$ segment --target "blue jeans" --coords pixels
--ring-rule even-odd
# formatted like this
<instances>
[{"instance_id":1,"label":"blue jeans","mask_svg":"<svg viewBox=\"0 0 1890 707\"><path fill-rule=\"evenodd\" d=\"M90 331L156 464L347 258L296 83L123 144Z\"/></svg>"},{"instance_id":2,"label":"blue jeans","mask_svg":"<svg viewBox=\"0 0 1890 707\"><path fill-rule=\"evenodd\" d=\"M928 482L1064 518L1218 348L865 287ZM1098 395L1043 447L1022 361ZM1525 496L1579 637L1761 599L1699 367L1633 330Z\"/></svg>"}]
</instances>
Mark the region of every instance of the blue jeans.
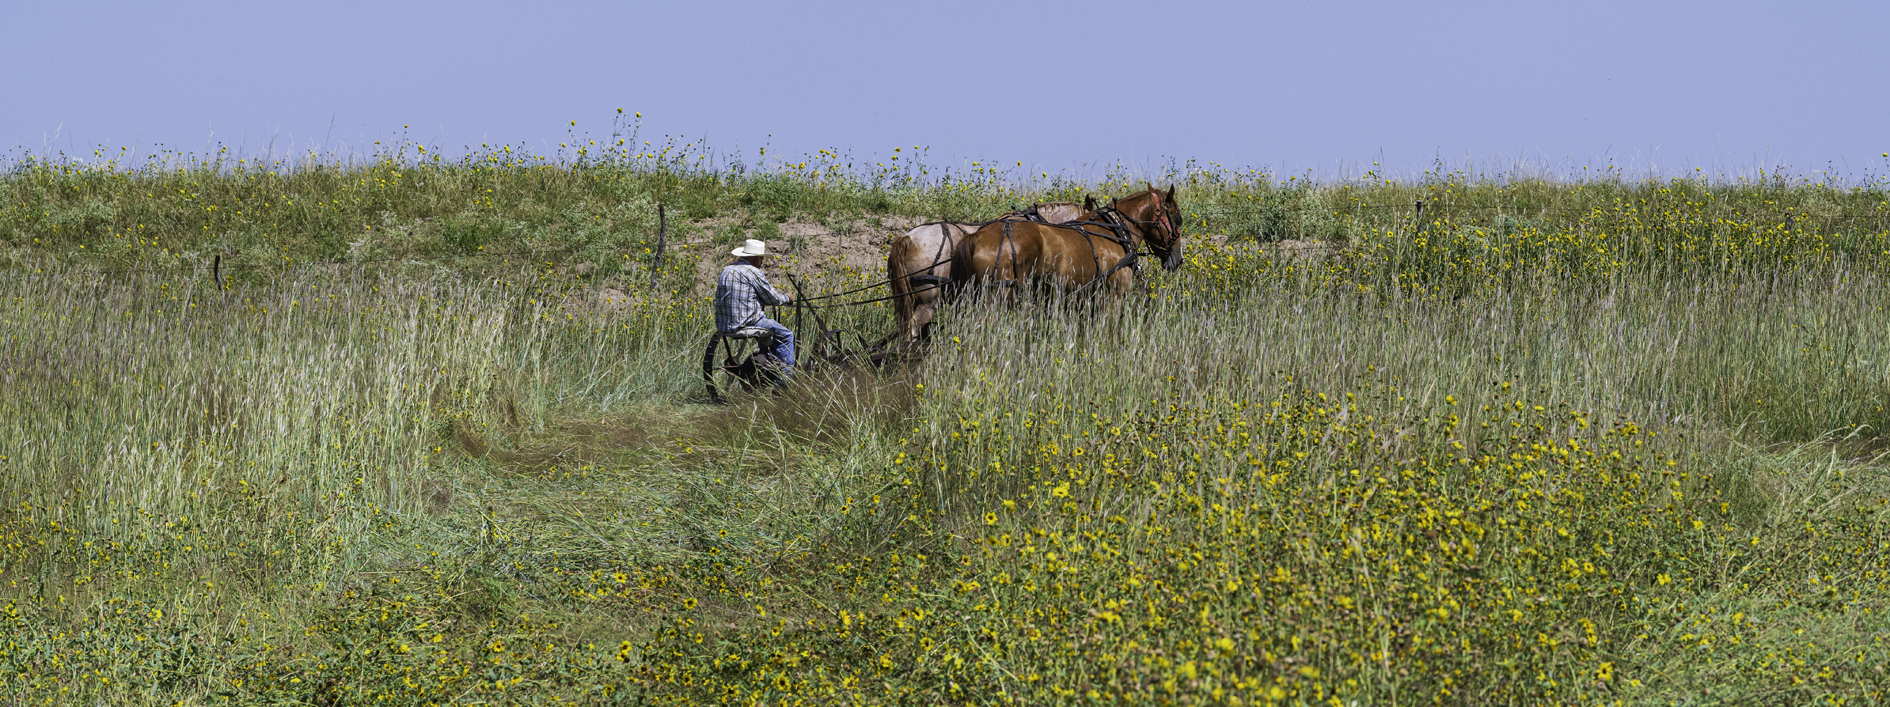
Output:
<instances>
[{"instance_id":1,"label":"blue jeans","mask_svg":"<svg viewBox=\"0 0 1890 707\"><path fill-rule=\"evenodd\" d=\"M793 331L778 321L765 317L752 325L769 331L774 335L762 345L763 349L777 358L783 365L782 378L787 378L792 374L796 359L795 346L795 337Z\"/></svg>"}]
</instances>

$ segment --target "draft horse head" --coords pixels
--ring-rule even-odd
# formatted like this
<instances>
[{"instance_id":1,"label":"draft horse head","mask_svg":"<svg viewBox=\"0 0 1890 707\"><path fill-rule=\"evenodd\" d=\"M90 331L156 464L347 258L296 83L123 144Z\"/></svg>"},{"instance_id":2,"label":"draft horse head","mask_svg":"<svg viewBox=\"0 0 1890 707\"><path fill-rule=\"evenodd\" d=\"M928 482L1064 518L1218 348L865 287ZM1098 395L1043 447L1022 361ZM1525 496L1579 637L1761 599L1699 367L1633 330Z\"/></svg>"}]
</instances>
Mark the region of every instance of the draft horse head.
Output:
<instances>
[{"instance_id":1,"label":"draft horse head","mask_svg":"<svg viewBox=\"0 0 1890 707\"><path fill-rule=\"evenodd\" d=\"M1150 249L1153 254L1161 258L1164 269L1171 271L1178 269L1182 263L1181 233L1180 226L1182 215L1175 198L1175 186L1163 192L1145 183L1145 190L1119 199L1112 198L1108 207L1121 217L1127 227L1134 231ZM1093 212L1098 210L1093 199L1086 197L1085 209Z\"/></svg>"}]
</instances>

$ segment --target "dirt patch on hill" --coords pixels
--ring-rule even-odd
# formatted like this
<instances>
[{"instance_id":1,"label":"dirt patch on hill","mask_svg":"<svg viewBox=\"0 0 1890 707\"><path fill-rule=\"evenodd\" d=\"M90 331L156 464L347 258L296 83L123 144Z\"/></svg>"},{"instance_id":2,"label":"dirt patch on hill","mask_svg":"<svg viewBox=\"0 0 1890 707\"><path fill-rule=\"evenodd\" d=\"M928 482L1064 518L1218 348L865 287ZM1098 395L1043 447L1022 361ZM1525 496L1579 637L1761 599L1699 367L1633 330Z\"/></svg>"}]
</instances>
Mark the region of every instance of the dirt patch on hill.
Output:
<instances>
[{"instance_id":1,"label":"dirt patch on hill","mask_svg":"<svg viewBox=\"0 0 1890 707\"><path fill-rule=\"evenodd\" d=\"M733 260L730 251L749 238L763 239L771 256L762 267L775 287L792 293L790 272L812 291L842 287L855 287L884 280L885 260L892 240L925 220L911 217L877 217L822 221L795 219L777 223L725 217L673 224L664 258L667 267L686 266L693 276L683 291L650 293L647 266L642 265L625 274L598 283L589 291L568 296L563 303L566 312L575 316L609 316L626 311L651 298L712 297L719 271Z\"/></svg>"},{"instance_id":2,"label":"dirt patch on hill","mask_svg":"<svg viewBox=\"0 0 1890 707\"><path fill-rule=\"evenodd\" d=\"M777 256L766 260L763 269L777 287L786 290L789 282L784 272L792 272L807 286L861 281L863 275L883 280L887 252L893 239L923 220L907 216L819 222L794 219L767 227L745 227L729 224L709 224L684 246L696 263L696 295L712 295L716 276L733 259L729 252L745 238L758 238L766 242L768 252Z\"/></svg>"}]
</instances>

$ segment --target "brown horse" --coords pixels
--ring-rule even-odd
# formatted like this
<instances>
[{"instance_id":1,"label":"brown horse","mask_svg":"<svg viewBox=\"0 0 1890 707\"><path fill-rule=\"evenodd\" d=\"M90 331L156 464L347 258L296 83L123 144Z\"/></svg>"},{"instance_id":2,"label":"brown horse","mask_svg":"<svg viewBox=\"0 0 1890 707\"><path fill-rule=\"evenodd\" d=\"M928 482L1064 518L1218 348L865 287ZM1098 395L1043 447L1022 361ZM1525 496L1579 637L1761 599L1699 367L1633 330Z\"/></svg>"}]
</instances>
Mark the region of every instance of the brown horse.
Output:
<instances>
[{"instance_id":1,"label":"brown horse","mask_svg":"<svg viewBox=\"0 0 1890 707\"><path fill-rule=\"evenodd\" d=\"M952 278L952 256L959 240L989 223L1005 221L1060 223L1084 218L1084 208L1072 202L1051 202L1036 205L1025 211L1009 212L992 222L980 223L943 222L921 225L894 239L887 261L887 276L891 284L898 329L893 336L899 338L902 344L916 343L926 337L945 286Z\"/></svg>"},{"instance_id":2,"label":"brown horse","mask_svg":"<svg viewBox=\"0 0 1890 707\"><path fill-rule=\"evenodd\" d=\"M1143 245L1162 259L1164 268L1171 271L1181 266L1180 211L1171 186L1165 193L1152 188L1110 202L1108 206L1095 209L1093 200L1086 200L1086 213L1082 220L1056 225L1028 222L995 222L959 239L953 254L952 287L959 288L979 283L1007 287L1013 292L1025 282L1051 286L1066 293L1094 288L1124 293L1133 285Z\"/></svg>"}]
</instances>

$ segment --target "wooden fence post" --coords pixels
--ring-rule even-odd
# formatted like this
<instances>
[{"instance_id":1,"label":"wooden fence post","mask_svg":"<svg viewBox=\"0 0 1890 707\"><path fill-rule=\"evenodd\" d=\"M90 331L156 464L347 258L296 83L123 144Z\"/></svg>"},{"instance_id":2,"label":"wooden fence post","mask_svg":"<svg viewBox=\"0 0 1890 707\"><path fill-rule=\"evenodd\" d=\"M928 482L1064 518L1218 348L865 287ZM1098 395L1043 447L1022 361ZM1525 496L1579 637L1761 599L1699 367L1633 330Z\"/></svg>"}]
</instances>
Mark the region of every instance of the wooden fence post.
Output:
<instances>
[{"instance_id":1,"label":"wooden fence post","mask_svg":"<svg viewBox=\"0 0 1890 707\"><path fill-rule=\"evenodd\" d=\"M666 244L666 213L664 204L659 204L659 239L651 265L650 284L653 291L657 288L659 271Z\"/></svg>"}]
</instances>

